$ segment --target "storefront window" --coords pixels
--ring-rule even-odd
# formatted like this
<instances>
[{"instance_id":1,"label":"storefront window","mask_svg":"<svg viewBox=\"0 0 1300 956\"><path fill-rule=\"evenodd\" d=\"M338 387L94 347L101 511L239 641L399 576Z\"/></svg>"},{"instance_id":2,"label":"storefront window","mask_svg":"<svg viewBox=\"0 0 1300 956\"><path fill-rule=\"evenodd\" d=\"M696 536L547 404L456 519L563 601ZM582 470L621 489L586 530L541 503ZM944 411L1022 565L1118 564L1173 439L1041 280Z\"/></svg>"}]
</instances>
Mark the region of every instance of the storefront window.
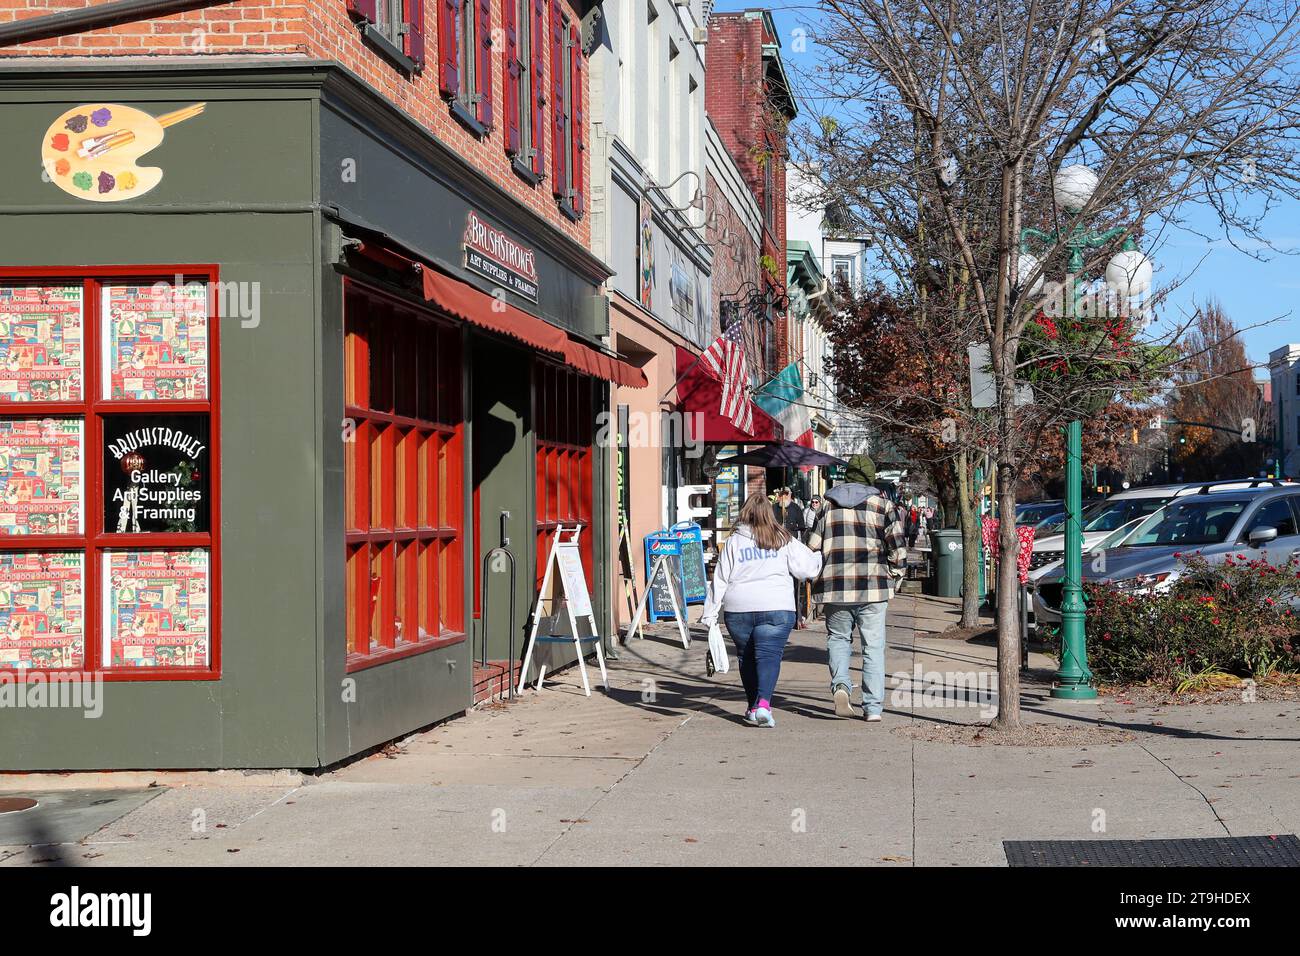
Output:
<instances>
[{"instance_id":1,"label":"storefront window","mask_svg":"<svg viewBox=\"0 0 1300 956\"><path fill-rule=\"evenodd\" d=\"M568 531L581 527L580 550L590 589L593 594L592 531L592 450L595 415L593 408L592 379L541 359L536 361L534 377L534 414L536 438L536 588L540 588L555 528L562 526Z\"/></svg>"},{"instance_id":2,"label":"storefront window","mask_svg":"<svg viewBox=\"0 0 1300 956\"><path fill-rule=\"evenodd\" d=\"M217 612L210 599L217 576L217 502L211 493L216 467L214 273L178 268L173 276L151 276L132 269L103 268L90 275L17 275L21 270L0 271L0 670L103 671L108 678L218 677Z\"/></svg>"},{"instance_id":3,"label":"storefront window","mask_svg":"<svg viewBox=\"0 0 1300 956\"><path fill-rule=\"evenodd\" d=\"M346 299L345 380L347 647L350 668L361 667L390 656L424 650L463 636L462 498L463 428L459 385L461 378L459 330L422 311L350 284Z\"/></svg>"}]
</instances>

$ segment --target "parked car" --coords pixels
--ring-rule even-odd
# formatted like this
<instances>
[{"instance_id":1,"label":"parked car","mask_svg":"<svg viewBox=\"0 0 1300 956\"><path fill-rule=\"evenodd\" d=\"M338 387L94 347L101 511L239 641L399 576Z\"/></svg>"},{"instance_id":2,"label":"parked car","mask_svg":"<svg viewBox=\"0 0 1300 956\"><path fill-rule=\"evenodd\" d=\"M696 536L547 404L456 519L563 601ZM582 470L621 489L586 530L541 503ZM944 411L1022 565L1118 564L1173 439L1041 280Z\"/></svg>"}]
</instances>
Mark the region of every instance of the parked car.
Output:
<instances>
[{"instance_id":1,"label":"parked car","mask_svg":"<svg viewBox=\"0 0 1300 956\"><path fill-rule=\"evenodd\" d=\"M1058 606L1048 606L1043 600L1039 590L1039 584L1057 581L1063 577L1064 571L1063 551L1056 560L1032 571L1028 575L1032 598L1030 607L1031 619L1035 627L1059 625L1061 618ZM1108 535L1093 548L1082 555L1082 562L1100 564L1096 557L1118 547L1122 547L1139 525L1152 516L1138 516Z\"/></svg>"},{"instance_id":2,"label":"parked car","mask_svg":"<svg viewBox=\"0 0 1300 956\"><path fill-rule=\"evenodd\" d=\"M1064 503L1059 500L1049 500L1045 501L1017 503L1016 508L1016 526L1031 525L1036 526L1046 519L1056 515L1063 514L1065 510Z\"/></svg>"},{"instance_id":3,"label":"parked car","mask_svg":"<svg viewBox=\"0 0 1300 956\"><path fill-rule=\"evenodd\" d=\"M1300 559L1300 484L1272 479L1208 483L1187 494L1181 494L1126 533L1117 546L1104 550L1105 562L1083 561L1082 580L1104 582L1136 594L1169 589L1184 570L1177 555L1198 554L1211 564L1221 563L1230 555L1239 555L1281 566ZM1047 570L1036 581L1034 605L1037 619L1041 624L1059 620L1063 567Z\"/></svg>"},{"instance_id":4,"label":"parked car","mask_svg":"<svg viewBox=\"0 0 1300 956\"><path fill-rule=\"evenodd\" d=\"M1083 547L1086 552L1092 550L1112 532L1135 519L1149 515L1180 493L1190 493L1205 483L1181 483L1127 489L1109 497L1087 509L1082 516ZM1042 529L1036 529L1033 554L1030 565L1031 570L1037 569L1060 559L1064 551L1064 517L1060 526L1054 533L1044 534Z\"/></svg>"}]
</instances>

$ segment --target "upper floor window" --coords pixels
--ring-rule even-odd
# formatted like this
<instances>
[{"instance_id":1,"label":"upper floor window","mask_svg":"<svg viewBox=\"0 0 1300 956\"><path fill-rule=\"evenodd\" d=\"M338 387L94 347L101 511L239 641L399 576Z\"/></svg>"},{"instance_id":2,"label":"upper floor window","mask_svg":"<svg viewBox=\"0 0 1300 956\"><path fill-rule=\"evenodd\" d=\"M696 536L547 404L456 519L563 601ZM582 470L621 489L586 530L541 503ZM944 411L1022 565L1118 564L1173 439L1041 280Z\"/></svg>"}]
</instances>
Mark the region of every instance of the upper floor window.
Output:
<instances>
[{"instance_id":1,"label":"upper floor window","mask_svg":"<svg viewBox=\"0 0 1300 956\"><path fill-rule=\"evenodd\" d=\"M442 93L450 102L453 114L478 135L487 135L493 124L491 69L492 24L490 0L441 0L438 35L439 49L439 86Z\"/></svg>"},{"instance_id":2,"label":"upper floor window","mask_svg":"<svg viewBox=\"0 0 1300 956\"><path fill-rule=\"evenodd\" d=\"M837 256L833 258L833 264L832 271L835 284L840 284L851 285L852 281L852 260L847 257L841 257Z\"/></svg>"},{"instance_id":3,"label":"upper floor window","mask_svg":"<svg viewBox=\"0 0 1300 956\"><path fill-rule=\"evenodd\" d=\"M582 217L585 207L585 150L582 73L584 69L580 31L553 1L551 9L551 66L553 129L552 156L552 192L564 213L574 219Z\"/></svg>"},{"instance_id":4,"label":"upper floor window","mask_svg":"<svg viewBox=\"0 0 1300 956\"><path fill-rule=\"evenodd\" d=\"M349 13L358 21L363 36L370 45L407 72L416 72L423 68L425 60L423 0L348 0Z\"/></svg>"},{"instance_id":5,"label":"upper floor window","mask_svg":"<svg viewBox=\"0 0 1300 956\"><path fill-rule=\"evenodd\" d=\"M545 94L542 48L545 36L543 0L503 0L503 11L505 44L503 84L506 122L506 151L512 156L515 170L531 182L537 183L545 172Z\"/></svg>"}]
</instances>

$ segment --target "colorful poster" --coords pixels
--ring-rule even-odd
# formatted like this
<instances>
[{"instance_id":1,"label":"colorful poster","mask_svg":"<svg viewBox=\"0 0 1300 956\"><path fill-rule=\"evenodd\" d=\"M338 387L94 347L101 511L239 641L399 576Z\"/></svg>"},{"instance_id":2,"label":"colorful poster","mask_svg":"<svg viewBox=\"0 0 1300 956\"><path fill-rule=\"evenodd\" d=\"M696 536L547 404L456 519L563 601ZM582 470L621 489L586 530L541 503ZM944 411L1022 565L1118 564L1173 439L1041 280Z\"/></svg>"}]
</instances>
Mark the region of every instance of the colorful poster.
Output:
<instances>
[{"instance_id":1,"label":"colorful poster","mask_svg":"<svg viewBox=\"0 0 1300 956\"><path fill-rule=\"evenodd\" d=\"M115 551L103 555L103 658L107 667L206 667L210 661L208 551L197 549L188 551Z\"/></svg>"},{"instance_id":2,"label":"colorful poster","mask_svg":"<svg viewBox=\"0 0 1300 956\"><path fill-rule=\"evenodd\" d=\"M177 285L167 281L148 285L106 286L103 290L103 397L111 399L138 400L171 400L208 398L208 286L198 282Z\"/></svg>"},{"instance_id":3,"label":"colorful poster","mask_svg":"<svg viewBox=\"0 0 1300 956\"><path fill-rule=\"evenodd\" d=\"M0 420L0 535L55 534L78 534L83 530L82 420L78 418L15 418Z\"/></svg>"},{"instance_id":4,"label":"colorful poster","mask_svg":"<svg viewBox=\"0 0 1300 956\"><path fill-rule=\"evenodd\" d=\"M63 286L0 285L0 402L79 401L83 399L83 291L81 285Z\"/></svg>"},{"instance_id":5,"label":"colorful poster","mask_svg":"<svg viewBox=\"0 0 1300 956\"><path fill-rule=\"evenodd\" d=\"M79 552L0 552L0 669L51 668L82 668L84 657L83 604L84 584L82 556Z\"/></svg>"}]
</instances>

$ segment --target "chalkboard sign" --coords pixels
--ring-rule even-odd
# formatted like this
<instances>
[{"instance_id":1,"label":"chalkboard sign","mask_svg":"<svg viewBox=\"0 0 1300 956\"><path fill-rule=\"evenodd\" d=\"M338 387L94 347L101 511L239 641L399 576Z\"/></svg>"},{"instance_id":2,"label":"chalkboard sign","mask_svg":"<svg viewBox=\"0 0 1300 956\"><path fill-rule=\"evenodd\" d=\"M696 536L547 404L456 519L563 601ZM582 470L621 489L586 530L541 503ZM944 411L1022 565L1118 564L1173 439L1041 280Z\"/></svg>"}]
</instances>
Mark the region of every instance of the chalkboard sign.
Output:
<instances>
[{"instance_id":1,"label":"chalkboard sign","mask_svg":"<svg viewBox=\"0 0 1300 956\"><path fill-rule=\"evenodd\" d=\"M645 574L647 582L647 613L650 621L674 617L672 596L669 591L669 579L673 582L680 600L681 588L681 565L682 543L672 532L662 530L646 536L644 540L645 556ZM659 557L666 557L665 565L668 575L660 575L650 582L650 576Z\"/></svg>"},{"instance_id":2,"label":"chalkboard sign","mask_svg":"<svg viewBox=\"0 0 1300 956\"><path fill-rule=\"evenodd\" d=\"M681 556L679 560L679 572L681 583L681 592L685 597L685 604L701 604L707 602L708 592L701 527L693 522L683 522L673 526L670 530L681 541Z\"/></svg>"}]
</instances>

